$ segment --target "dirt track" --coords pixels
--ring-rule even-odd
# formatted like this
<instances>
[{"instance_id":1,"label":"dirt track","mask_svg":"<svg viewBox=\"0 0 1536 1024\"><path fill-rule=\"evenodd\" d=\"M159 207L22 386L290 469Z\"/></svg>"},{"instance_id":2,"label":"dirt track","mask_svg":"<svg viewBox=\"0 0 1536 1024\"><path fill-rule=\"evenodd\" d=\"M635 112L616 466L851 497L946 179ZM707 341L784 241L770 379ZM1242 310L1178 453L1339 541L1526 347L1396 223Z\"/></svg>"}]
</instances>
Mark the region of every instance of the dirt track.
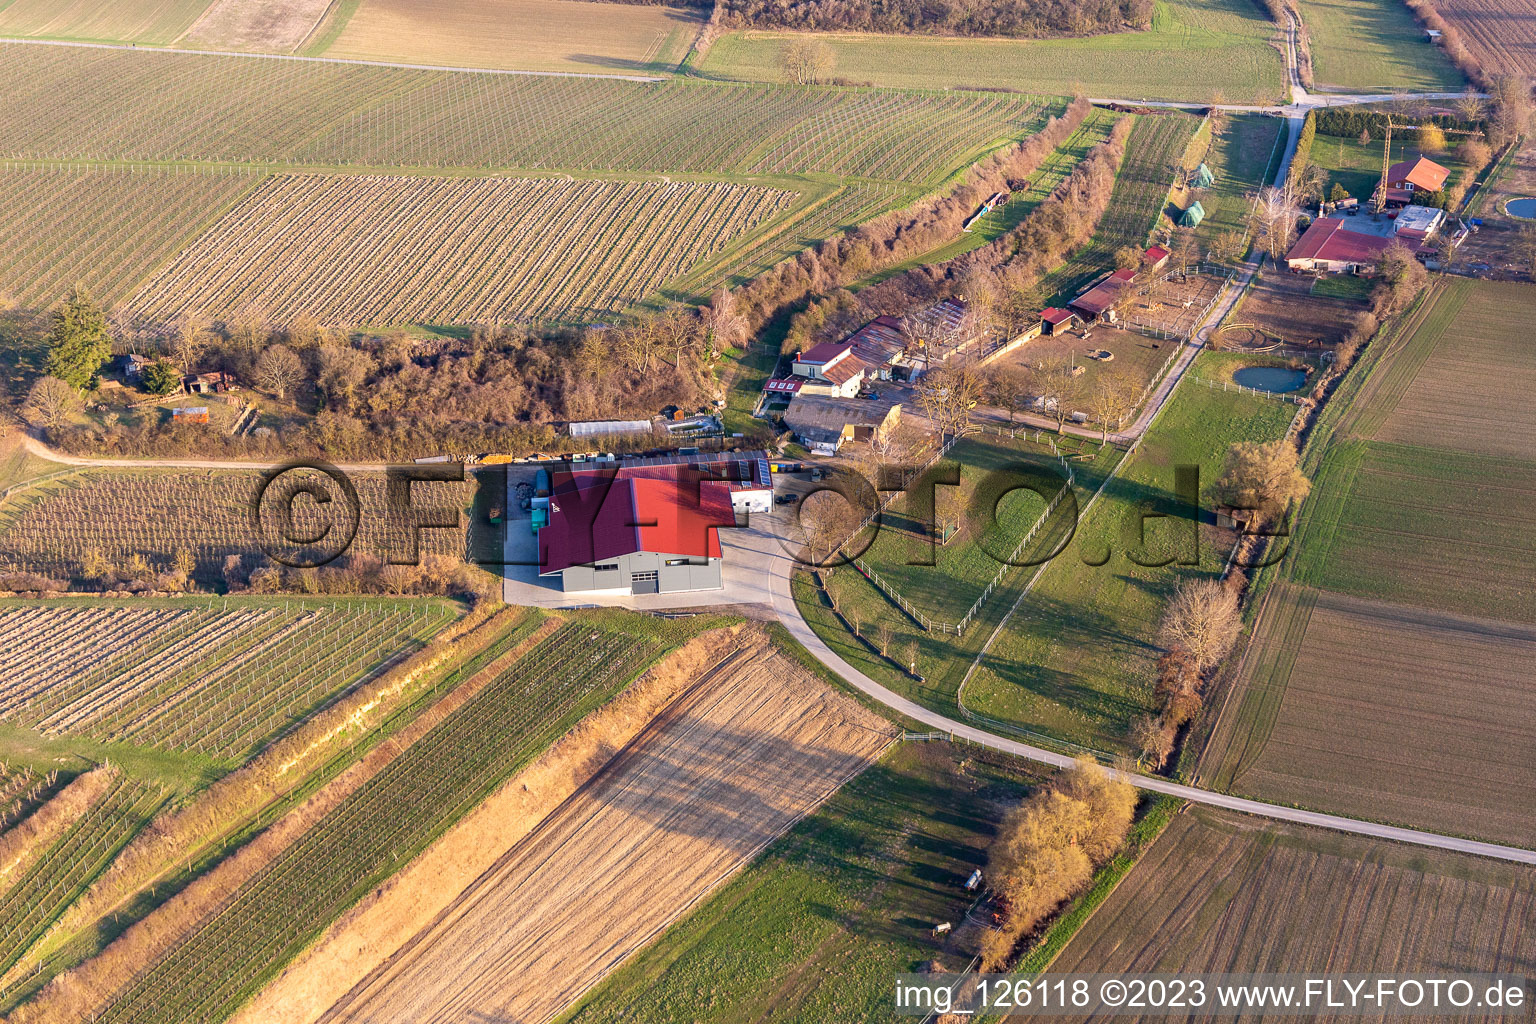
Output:
<instances>
[{"instance_id":1,"label":"dirt track","mask_svg":"<svg viewBox=\"0 0 1536 1024\"><path fill-rule=\"evenodd\" d=\"M889 724L827 688L776 652L763 657L761 648L724 661L676 700L598 775L506 854L409 943L332 1007L322 1021L416 1024L475 1020L544 1021L553 1016L870 761L893 738Z\"/></svg>"}]
</instances>

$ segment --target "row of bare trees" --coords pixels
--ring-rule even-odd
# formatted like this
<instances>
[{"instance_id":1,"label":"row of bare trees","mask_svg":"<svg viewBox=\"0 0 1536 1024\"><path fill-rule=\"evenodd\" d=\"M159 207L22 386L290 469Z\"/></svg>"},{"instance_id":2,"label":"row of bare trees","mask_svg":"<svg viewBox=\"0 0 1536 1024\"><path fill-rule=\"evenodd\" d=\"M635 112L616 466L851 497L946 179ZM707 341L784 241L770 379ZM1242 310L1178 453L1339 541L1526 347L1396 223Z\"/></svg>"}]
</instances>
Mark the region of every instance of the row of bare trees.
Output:
<instances>
[{"instance_id":1,"label":"row of bare trees","mask_svg":"<svg viewBox=\"0 0 1536 1024\"><path fill-rule=\"evenodd\" d=\"M1085 97L1077 97L1060 116L1050 119L1040 132L975 164L960 184L946 194L882 216L824 242L764 272L736 292L737 310L753 329L788 308L827 294L955 238L965 220L986 196L1027 179L1077 129L1092 107ZM901 313L915 303L894 303L889 312Z\"/></svg>"},{"instance_id":2,"label":"row of bare trees","mask_svg":"<svg viewBox=\"0 0 1536 1024\"><path fill-rule=\"evenodd\" d=\"M1179 584L1165 609L1157 640L1165 652L1159 659L1154 693L1159 713L1140 716L1133 722L1131 738L1151 767L1160 769L1176 747L1178 731L1201 712L1206 678L1232 651L1242 630L1240 599L1244 578L1235 571L1225 579L1191 579ZM1279 522L1290 507L1304 499L1310 490L1310 482L1300 468L1296 442L1286 439L1269 442L1243 442L1231 446L1212 495L1218 502L1235 508L1252 510L1261 529Z\"/></svg>"},{"instance_id":3,"label":"row of bare trees","mask_svg":"<svg viewBox=\"0 0 1536 1024\"><path fill-rule=\"evenodd\" d=\"M847 31L1019 37L1082 36L1148 27L1153 13L1153 0L946 0L940 4L927 0L883 0L874 4L866 0L718 0L723 23L733 27L766 27L813 31Z\"/></svg>"}]
</instances>

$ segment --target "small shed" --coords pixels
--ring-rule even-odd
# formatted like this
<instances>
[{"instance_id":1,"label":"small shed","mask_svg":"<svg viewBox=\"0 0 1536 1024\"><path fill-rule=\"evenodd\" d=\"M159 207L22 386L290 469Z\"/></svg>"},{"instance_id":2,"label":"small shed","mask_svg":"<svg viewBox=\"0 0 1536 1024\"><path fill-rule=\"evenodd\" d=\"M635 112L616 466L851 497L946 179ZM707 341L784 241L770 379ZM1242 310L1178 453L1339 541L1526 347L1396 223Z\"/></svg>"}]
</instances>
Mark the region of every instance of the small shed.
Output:
<instances>
[{"instance_id":1,"label":"small shed","mask_svg":"<svg viewBox=\"0 0 1536 1024\"><path fill-rule=\"evenodd\" d=\"M1215 180L1213 172L1209 169L1208 165L1203 162L1194 170L1191 182L1191 187L1198 188L1208 188L1212 186Z\"/></svg>"},{"instance_id":2,"label":"small shed","mask_svg":"<svg viewBox=\"0 0 1536 1024\"><path fill-rule=\"evenodd\" d=\"M1196 227L1204 220L1205 212L1200 202L1196 201L1178 215L1177 220L1178 226L1192 228Z\"/></svg>"},{"instance_id":3,"label":"small shed","mask_svg":"<svg viewBox=\"0 0 1536 1024\"><path fill-rule=\"evenodd\" d=\"M1073 321L1077 319L1077 315L1069 309L1053 307L1043 311L1041 315L1045 335L1053 335L1059 331L1070 329Z\"/></svg>"}]
</instances>

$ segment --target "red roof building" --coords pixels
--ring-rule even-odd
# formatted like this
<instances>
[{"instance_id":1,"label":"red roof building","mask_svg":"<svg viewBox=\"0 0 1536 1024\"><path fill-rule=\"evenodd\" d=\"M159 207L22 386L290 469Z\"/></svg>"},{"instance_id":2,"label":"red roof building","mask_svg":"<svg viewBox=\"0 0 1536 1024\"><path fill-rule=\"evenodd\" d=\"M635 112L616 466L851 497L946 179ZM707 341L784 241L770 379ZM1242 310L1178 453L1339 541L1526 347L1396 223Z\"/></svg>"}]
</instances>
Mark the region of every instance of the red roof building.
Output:
<instances>
[{"instance_id":1,"label":"red roof building","mask_svg":"<svg viewBox=\"0 0 1536 1024\"><path fill-rule=\"evenodd\" d=\"M1400 241L1416 253L1418 246L1414 238L1369 234L1349 230L1344 219L1334 217L1316 219L1287 254L1287 263L1292 270L1369 273L1374 270L1386 248L1395 241Z\"/></svg>"},{"instance_id":2,"label":"red roof building","mask_svg":"<svg viewBox=\"0 0 1536 1024\"><path fill-rule=\"evenodd\" d=\"M1388 189L1401 189L1411 193L1415 188L1430 191L1440 191L1444 186L1450 174L1449 169L1421 155L1414 160L1400 162L1391 166L1388 171L1387 182Z\"/></svg>"},{"instance_id":3,"label":"red roof building","mask_svg":"<svg viewBox=\"0 0 1536 1024\"><path fill-rule=\"evenodd\" d=\"M1171 251L1161 246L1153 246L1145 250L1143 257L1144 264L1151 270L1161 269L1171 256Z\"/></svg>"},{"instance_id":4,"label":"red roof building","mask_svg":"<svg viewBox=\"0 0 1536 1024\"><path fill-rule=\"evenodd\" d=\"M1135 278L1135 270L1127 268L1113 273L1071 302L1068 307L1089 322L1093 322L1112 310L1114 304L1119 300L1121 292Z\"/></svg>"},{"instance_id":5,"label":"red roof building","mask_svg":"<svg viewBox=\"0 0 1536 1024\"><path fill-rule=\"evenodd\" d=\"M541 576L560 576L565 591L622 590L639 593L720 588L722 552L717 528L736 525L730 482L689 465L633 465L593 471L560 470L555 473L549 504L549 523L537 532Z\"/></svg>"}]
</instances>

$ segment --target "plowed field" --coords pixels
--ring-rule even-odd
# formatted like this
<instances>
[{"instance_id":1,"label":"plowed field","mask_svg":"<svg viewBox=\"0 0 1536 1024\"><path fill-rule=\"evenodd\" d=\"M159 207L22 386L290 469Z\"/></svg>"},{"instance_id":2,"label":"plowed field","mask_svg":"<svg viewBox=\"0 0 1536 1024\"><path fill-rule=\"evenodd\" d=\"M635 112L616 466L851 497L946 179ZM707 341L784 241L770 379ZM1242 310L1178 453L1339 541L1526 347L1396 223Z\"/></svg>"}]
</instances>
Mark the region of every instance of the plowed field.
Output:
<instances>
[{"instance_id":1,"label":"plowed field","mask_svg":"<svg viewBox=\"0 0 1536 1024\"><path fill-rule=\"evenodd\" d=\"M509 851L465 893L323 1017L323 1021L418 1024L480 1020L546 1021L867 764L892 738L888 724L823 686L780 654L729 660L678 699L597 777Z\"/></svg>"}]
</instances>

